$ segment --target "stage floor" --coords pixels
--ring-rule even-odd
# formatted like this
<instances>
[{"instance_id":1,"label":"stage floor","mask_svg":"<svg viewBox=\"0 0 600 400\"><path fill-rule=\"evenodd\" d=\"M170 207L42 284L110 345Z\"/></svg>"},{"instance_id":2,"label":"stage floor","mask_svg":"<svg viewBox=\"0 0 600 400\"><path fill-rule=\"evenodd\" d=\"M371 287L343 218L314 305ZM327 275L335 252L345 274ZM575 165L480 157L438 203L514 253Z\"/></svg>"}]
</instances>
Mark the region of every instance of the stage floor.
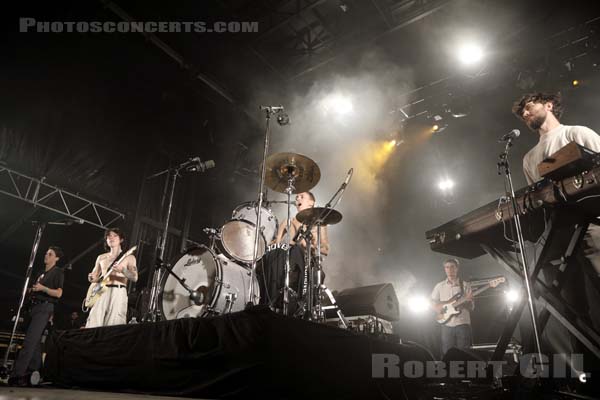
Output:
<instances>
[{"instance_id":1,"label":"stage floor","mask_svg":"<svg viewBox=\"0 0 600 400\"><path fill-rule=\"evenodd\" d=\"M49 387L23 388L2 386L0 389L0 400L94 400L134 400L149 399L158 400L167 399L171 400L178 399L184 399L181 397L170 397L138 394L122 393L115 393L99 391L89 391L69 389L61 389Z\"/></svg>"}]
</instances>

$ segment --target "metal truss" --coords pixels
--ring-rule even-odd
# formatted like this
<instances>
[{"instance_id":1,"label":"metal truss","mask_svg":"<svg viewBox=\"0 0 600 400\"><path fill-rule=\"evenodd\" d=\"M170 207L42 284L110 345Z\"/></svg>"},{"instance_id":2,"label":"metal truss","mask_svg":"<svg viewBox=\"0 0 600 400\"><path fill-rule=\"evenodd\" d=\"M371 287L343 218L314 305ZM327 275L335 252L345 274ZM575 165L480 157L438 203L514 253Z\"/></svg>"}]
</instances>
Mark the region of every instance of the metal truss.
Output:
<instances>
[{"instance_id":1,"label":"metal truss","mask_svg":"<svg viewBox=\"0 0 600 400\"><path fill-rule=\"evenodd\" d=\"M125 218L125 214L55 186L45 183L45 177L38 179L28 176L5 166L0 166L0 193L19 199L31 204L35 207L41 207L73 219L79 220L102 229L106 229L117 220Z\"/></svg>"}]
</instances>

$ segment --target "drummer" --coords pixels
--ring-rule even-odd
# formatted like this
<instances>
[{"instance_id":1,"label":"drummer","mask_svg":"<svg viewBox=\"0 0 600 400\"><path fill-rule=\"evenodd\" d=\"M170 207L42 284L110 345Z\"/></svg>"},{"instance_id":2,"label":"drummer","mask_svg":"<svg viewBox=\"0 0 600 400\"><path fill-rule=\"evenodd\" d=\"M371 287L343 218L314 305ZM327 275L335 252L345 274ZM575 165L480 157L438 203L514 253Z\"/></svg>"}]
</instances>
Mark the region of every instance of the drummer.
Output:
<instances>
[{"instance_id":1,"label":"drummer","mask_svg":"<svg viewBox=\"0 0 600 400\"><path fill-rule=\"evenodd\" d=\"M305 192L296 194L295 204L298 211L299 212L315 206L315 197L313 193L309 192ZM329 252L329 245L327 231L327 226L322 226L320 234L321 250L321 254L326 256ZM287 219L280 224L274 243L279 244L283 242L286 236L287 224ZM306 230L306 227L294 217L291 222L291 238L295 238L298 231L298 229ZM313 227L311 232L312 234L312 245L314 254L316 254L317 244L317 228ZM303 238L299 243L305 249L307 244ZM293 245L296 243L292 240L290 244Z\"/></svg>"}]
</instances>

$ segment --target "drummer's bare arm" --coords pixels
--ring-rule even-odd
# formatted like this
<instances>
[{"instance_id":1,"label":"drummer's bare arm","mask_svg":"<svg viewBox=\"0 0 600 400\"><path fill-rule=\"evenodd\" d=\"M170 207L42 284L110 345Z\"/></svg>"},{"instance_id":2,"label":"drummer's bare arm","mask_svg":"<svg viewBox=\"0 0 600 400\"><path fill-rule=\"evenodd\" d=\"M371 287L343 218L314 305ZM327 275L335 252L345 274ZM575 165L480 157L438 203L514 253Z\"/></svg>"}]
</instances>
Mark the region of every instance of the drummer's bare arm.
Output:
<instances>
[{"instance_id":1,"label":"drummer's bare arm","mask_svg":"<svg viewBox=\"0 0 600 400\"><path fill-rule=\"evenodd\" d=\"M286 230L287 220L286 218L279 226L278 231L276 237L274 241L275 244L280 244L283 239Z\"/></svg>"},{"instance_id":2,"label":"drummer's bare arm","mask_svg":"<svg viewBox=\"0 0 600 400\"><path fill-rule=\"evenodd\" d=\"M328 255L330 248L329 249L328 233L327 226L320 227L321 231L320 235L321 241L321 254L324 255Z\"/></svg>"}]
</instances>

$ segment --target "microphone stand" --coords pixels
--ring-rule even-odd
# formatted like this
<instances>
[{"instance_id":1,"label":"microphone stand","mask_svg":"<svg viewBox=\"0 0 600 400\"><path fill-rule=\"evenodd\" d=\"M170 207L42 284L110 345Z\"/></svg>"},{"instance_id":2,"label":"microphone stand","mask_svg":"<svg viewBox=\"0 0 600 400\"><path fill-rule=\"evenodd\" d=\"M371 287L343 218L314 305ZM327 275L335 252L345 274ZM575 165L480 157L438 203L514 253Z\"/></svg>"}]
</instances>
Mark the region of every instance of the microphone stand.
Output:
<instances>
[{"instance_id":1,"label":"microphone stand","mask_svg":"<svg viewBox=\"0 0 600 400\"><path fill-rule=\"evenodd\" d=\"M253 252L253 257L251 267L249 298L246 308L250 308L256 304L256 297L254 283L256 276L256 269L259 239L260 229L261 225L262 207L264 200L264 182L266 175L266 162L269 144L270 134L270 120L272 112L271 108L265 108L265 123L266 125L265 130L263 154L261 169L261 173L259 181L257 211L257 222L255 228L255 232Z\"/></svg>"},{"instance_id":2,"label":"microphone stand","mask_svg":"<svg viewBox=\"0 0 600 400\"><path fill-rule=\"evenodd\" d=\"M34 222L37 226L29 263L26 272L26 277L18 307L17 312L6 351L3 363L3 373L7 373L8 369L8 360L16 332L22 310L27 293L27 289L32 275L33 267L43 232L47 224L42 222L42 223Z\"/></svg>"},{"instance_id":3,"label":"microphone stand","mask_svg":"<svg viewBox=\"0 0 600 400\"><path fill-rule=\"evenodd\" d=\"M535 310L532 295L531 285L529 277L529 271L527 258L525 254L525 243L520 218L520 213L518 203L515 194L508 158L508 154L511 146L513 138L509 137L506 142L505 151L499 155L498 170L500 174L504 173L509 189L509 193L513 211L513 217L518 241L520 262L522 266L528 301L536 347L539 358L538 363L543 370L543 362L540 342Z\"/></svg>"},{"instance_id":4,"label":"microphone stand","mask_svg":"<svg viewBox=\"0 0 600 400\"><path fill-rule=\"evenodd\" d=\"M167 213L164 224L163 232L159 247L159 254L155 262L155 267L150 295L150 300L147 313L142 320L147 321L155 322L159 319L158 300L160 289L160 285L163 279L162 267L164 267L164 256L166 248L166 244L171 216L175 189L178 177L181 177L181 170L190 167L190 159L174 168L171 167L152 175L145 179L150 179L169 173L167 183L170 183L169 200L167 208ZM204 172L205 169L201 168L198 171Z\"/></svg>"}]
</instances>

